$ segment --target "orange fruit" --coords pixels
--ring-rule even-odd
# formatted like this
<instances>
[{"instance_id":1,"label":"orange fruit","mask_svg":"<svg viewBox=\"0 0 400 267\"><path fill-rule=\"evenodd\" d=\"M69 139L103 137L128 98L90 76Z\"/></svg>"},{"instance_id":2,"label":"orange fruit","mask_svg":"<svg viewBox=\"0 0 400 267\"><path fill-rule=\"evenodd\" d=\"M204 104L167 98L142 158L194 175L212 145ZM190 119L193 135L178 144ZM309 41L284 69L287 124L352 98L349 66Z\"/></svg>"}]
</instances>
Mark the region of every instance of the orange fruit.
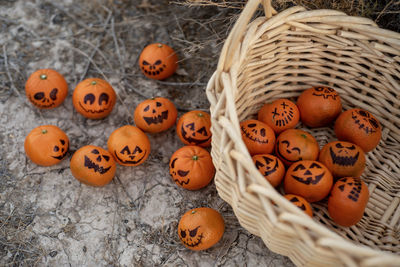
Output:
<instances>
[{"instance_id":1,"label":"orange fruit","mask_svg":"<svg viewBox=\"0 0 400 267\"><path fill-rule=\"evenodd\" d=\"M286 194L293 194L301 196L305 198L309 202L314 202L319 201L325 198L329 193L333 184L333 177L329 170L321 163L316 161L310 160L302 160L291 165L288 169L285 176L284 181L284 189Z\"/></svg>"},{"instance_id":2,"label":"orange fruit","mask_svg":"<svg viewBox=\"0 0 400 267\"><path fill-rule=\"evenodd\" d=\"M341 99L337 92L333 89L328 87L322 86L310 88L302 92L297 101L297 105L300 112L300 118L302 122L306 125L310 127L319 127L326 126L333 122L340 113L342 109Z\"/></svg>"},{"instance_id":3,"label":"orange fruit","mask_svg":"<svg viewBox=\"0 0 400 267\"><path fill-rule=\"evenodd\" d=\"M224 220L220 213L213 209L205 207L200 207L202 208L197 208L187 211L181 218L179 222L178 229L178 235L180 239L184 246L192 250L204 250L209 248L214 245L222 238L225 228Z\"/></svg>"},{"instance_id":4,"label":"orange fruit","mask_svg":"<svg viewBox=\"0 0 400 267\"><path fill-rule=\"evenodd\" d=\"M215 174L215 170L210 153L205 149L201 147L197 146L184 146L179 149L172 154L170 161L169 167L170 174L172 178L177 185L186 189L192 190L196 190L204 187L208 185L211 181Z\"/></svg>"},{"instance_id":5,"label":"orange fruit","mask_svg":"<svg viewBox=\"0 0 400 267\"><path fill-rule=\"evenodd\" d=\"M250 154L250 155L261 154L270 154L273 150L275 143L275 134L271 127L263 122L252 119L241 121L240 126L241 130L242 138Z\"/></svg>"},{"instance_id":6,"label":"orange fruit","mask_svg":"<svg viewBox=\"0 0 400 267\"><path fill-rule=\"evenodd\" d=\"M366 161L364 152L361 147L346 141L334 141L329 143L328 143L321 149L318 160L326 166L331 172L334 177L346 177L344 176L358 177L362 174L364 170L366 165Z\"/></svg>"},{"instance_id":7,"label":"orange fruit","mask_svg":"<svg viewBox=\"0 0 400 267\"><path fill-rule=\"evenodd\" d=\"M69 140L67 135L59 127L52 125L43 125L35 128L26 136L24 144L24 148L25 152L29 159L36 164L43 166L49 166L54 165L58 163L64 159L69 149Z\"/></svg>"},{"instance_id":8,"label":"orange fruit","mask_svg":"<svg viewBox=\"0 0 400 267\"><path fill-rule=\"evenodd\" d=\"M373 150L379 143L381 138L382 132L381 124L379 122L371 113L365 110L356 108L345 111L341 114L337 119L334 126L334 130L336 135L339 140L343 141L347 141L355 144L359 146L366 152Z\"/></svg>"},{"instance_id":9,"label":"orange fruit","mask_svg":"<svg viewBox=\"0 0 400 267\"><path fill-rule=\"evenodd\" d=\"M211 126L211 118L209 113L199 110L192 110L182 115L179 119L176 126L176 131L179 138L185 145L195 145L203 147L210 147L212 139Z\"/></svg>"},{"instance_id":10,"label":"orange fruit","mask_svg":"<svg viewBox=\"0 0 400 267\"><path fill-rule=\"evenodd\" d=\"M328 200L328 210L329 214L333 221L342 226L351 226L357 224L361 219L364 213L365 208L368 202L369 196L369 191L367 185L359 178L347 177L343 177L336 182L333 187L330 196Z\"/></svg>"},{"instance_id":11,"label":"orange fruit","mask_svg":"<svg viewBox=\"0 0 400 267\"><path fill-rule=\"evenodd\" d=\"M109 183L113 178L115 174L116 170L116 164L111 154L106 150L100 147L95 146L91 145L87 145L77 150L73 155L70 162L70 169L72 174L76 179L85 184L93 186L103 186Z\"/></svg>"},{"instance_id":12,"label":"orange fruit","mask_svg":"<svg viewBox=\"0 0 400 267\"><path fill-rule=\"evenodd\" d=\"M139 58L139 65L144 75L149 78L159 80L163 80L169 77L174 74L178 66L178 58L174 50L169 46L165 44L159 43L152 43L145 47L142 51Z\"/></svg>"},{"instance_id":13,"label":"orange fruit","mask_svg":"<svg viewBox=\"0 0 400 267\"><path fill-rule=\"evenodd\" d=\"M291 194L287 194L283 196L290 201L292 203L298 207L311 217L313 216L313 213L312 208L309 202L302 197L297 195Z\"/></svg>"},{"instance_id":14,"label":"orange fruit","mask_svg":"<svg viewBox=\"0 0 400 267\"><path fill-rule=\"evenodd\" d=\"M278 134L287 129L295 127L299 121L300 115L298 107L291 101L287 99L278 99L270 103L265 104L259 111L258 114L258 120L264 122L272 128L276 134Z\"/></svg>"},{"instance_id":15,"label":"orange fruit","mask_svg":"<svg viewBox=\"0 0 400 267\"><path fill-rule=\"evenodd\" d=\"M317 160L319 152L319 147L318 143L314 137L309 133L305 131L298 129L289 129L284 131L277 137L275 149L275 153L282 161L286 166L289 166L295 162L302 160Z\"/></svg>"},{"instance_id":16,"label":"orange fruit","mask_svg":"<svg viewBox=\"0 0 400 267\"><path fill-rule=\"evenodd\" d=\"M278 186L281 182L284 176L285 172L285 167L281 160L275 156L270 154L257 154L252 157L254 163L256 167L260 172L270 183L273 187L274 187Z\"/></svg>"}]
</instances>

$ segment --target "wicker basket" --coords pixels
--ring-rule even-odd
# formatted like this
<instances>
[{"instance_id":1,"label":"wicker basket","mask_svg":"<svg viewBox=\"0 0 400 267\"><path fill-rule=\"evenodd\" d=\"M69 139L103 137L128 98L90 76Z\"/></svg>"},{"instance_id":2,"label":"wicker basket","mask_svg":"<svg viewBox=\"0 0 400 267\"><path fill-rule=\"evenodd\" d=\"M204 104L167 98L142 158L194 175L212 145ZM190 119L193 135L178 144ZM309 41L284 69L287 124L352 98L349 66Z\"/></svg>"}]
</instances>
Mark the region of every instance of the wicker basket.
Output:
<instances>
[{"instance_id":1,"label":"wicker basket","mask_svg":"<svg viewBox=\"0 0 400 267\"><path fill-rule=\"evenodd\" d=\"M253 234L261 237L270 250L289 257L296 265L319 266L377 266L400 266L400 70L400 34L379 28L369 19L348 16L342 12L331 10L320 10L308 11L301 7L293 7L277 14L271 5L270 0L249 0L226 41L221 53L218 66L207 86L207 96L211 104L213 141L212 154L217 171L215 181L219 195L231 205L241 225ZM248 118L255 118L258 110L264 103L283 97L295 100L302 90L317 85L327 85L337 90L341 97L344 109L360 107L373 113L381 122L383 129L382 139L377 148L367 154L367 167L361 178L369 185L370 197L364 216L357 225L350 227L340 227L329 218L325 202L313 205L315 215L312 219L288 201L266 181L256 168L241 138L239 122ZM312 129L299 125L298 127L310 132L318 141L321 147L328 142L336 139L332 127ZM261 2L265 16L252 19Z\"/></svg>"}]
</instances>

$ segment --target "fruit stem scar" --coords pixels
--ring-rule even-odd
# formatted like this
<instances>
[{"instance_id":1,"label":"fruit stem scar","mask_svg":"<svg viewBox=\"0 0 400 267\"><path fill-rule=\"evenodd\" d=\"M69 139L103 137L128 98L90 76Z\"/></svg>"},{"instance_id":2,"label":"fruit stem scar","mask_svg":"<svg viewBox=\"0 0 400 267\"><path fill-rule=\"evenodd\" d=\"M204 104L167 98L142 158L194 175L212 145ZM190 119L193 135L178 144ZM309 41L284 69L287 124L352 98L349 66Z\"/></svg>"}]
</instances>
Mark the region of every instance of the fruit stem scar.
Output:
<instances>
[{"instance_id":1,"label":"fruit stem scar","mask_svg":"<svg viewBox=\"0 0 400 267\"><path fill-rule=\"evenodd\" d=\"M159 48L163 47L163 46L160 42L158 45Z\"/></svg>"},{"instance_id":2,"label":"fruit stem scar","mask_svg":"<svg viewBox=\"0 0 400 267\"><path fill-rule=\"evenodd\" d=\"M196 114L200 117L201 117L205 116L201 113Z\"/></svg>"},{"instance_id":3,"label":"fruit stem scar","mask_svg":"<svg viewBox=\"0 0 400 267\"><path fill-rule=\"evenodd\" d=\"M307 138L307 137L305 134L301 134L301 135L303 138Z\"/></svg>"},{"instance_id":4,"label":"fruit stem scar","mask_svg":"<svg viewBox=\"0 0 400 267\"><path fill-rule=\"evenodd\" d=\"M41 132L43 133L41 134L46 134L48 131L45 129L44 128Z\"/></svg>"},{"instance_id":5,"label":"fruit stem scar","mask_svg":"<svg viewBox=\"0 0 400 267\"><path fill-rule=\"evenodd\" d=\"M200 158L196 155L194 155L192 158L192 160L196 161Z\"/></svg>"},{"instance_id":6,"label":"fruit stem scar","mask_svg":"<svg viewBox=\"0 0 400 267\"><path fill-rule=\"evenodd\" d=\"M91 81L91 85L96 85L98 83L95 81Z\"/></svg>"},{"instance_id":7,"label":"fruit stem scar","mask_svg":"<svg viewBox=\"0 0 400 267\"><path fill-rule=\"evenodd\" d=\"M197 212L194 210L190 212L192 213L190 214L195 214Z\"/></svg>"},{"instance_id":8,"label":"fruit stem scar","mask_svg":"<svg viewBox=\"0 0 400 267\"><path fill-rule=\"evenodd\" d=\"M41 80L43 80L47 79L47 75L46 74L42 74L39 76Z\"/></svg>"}]
</instances>

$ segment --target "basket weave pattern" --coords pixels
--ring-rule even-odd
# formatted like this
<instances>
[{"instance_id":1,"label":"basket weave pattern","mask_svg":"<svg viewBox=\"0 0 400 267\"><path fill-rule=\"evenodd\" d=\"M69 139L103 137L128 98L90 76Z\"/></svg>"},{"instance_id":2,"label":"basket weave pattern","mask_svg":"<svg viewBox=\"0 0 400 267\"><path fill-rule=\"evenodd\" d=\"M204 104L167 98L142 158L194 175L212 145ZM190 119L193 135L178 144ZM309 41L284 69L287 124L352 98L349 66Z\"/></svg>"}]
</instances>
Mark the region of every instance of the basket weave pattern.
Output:
<instances>
[{"instance_id":1,"label":"basket weave pattern","mask_svg":"<svg viewBox=\"0 0 400 267\"><path fill-rule=\"evenodd\" d=\"M289 256L296 265L336 266L345 265L349 266L400 265L400 34L379 28L369 19L348 16L342 12L331 10L320 10L308 11L301 7L293 7L277 14L272 7L270 0L249 0L227 39L221 52L218 66L207 87L207 96L211 104L213 141L211 154L217 170L215 181L219 195L231 205L242 226L252 233L260 237L272 251ZM278 98L288 98L294 100L304 89L317 85L333 87L341 97L344 110L355 107L359 107L368 110L381 122L383 129L382 139L378 147L367 154L367 166L362 178L367 184L371 194L363 219L356 225L351 227L339 227L328 217L326 203L313 204L314 218L310 218L284 198L280 189L274 189L257 170L241 138L239 122L245 119L254 118L263 104ZM312 129L299 125L301 129L308 131L317 139L321 147L328 142L336 140L332 127ZM261 2L265 15L251 20Z\"/></svg>"}]
</instances>

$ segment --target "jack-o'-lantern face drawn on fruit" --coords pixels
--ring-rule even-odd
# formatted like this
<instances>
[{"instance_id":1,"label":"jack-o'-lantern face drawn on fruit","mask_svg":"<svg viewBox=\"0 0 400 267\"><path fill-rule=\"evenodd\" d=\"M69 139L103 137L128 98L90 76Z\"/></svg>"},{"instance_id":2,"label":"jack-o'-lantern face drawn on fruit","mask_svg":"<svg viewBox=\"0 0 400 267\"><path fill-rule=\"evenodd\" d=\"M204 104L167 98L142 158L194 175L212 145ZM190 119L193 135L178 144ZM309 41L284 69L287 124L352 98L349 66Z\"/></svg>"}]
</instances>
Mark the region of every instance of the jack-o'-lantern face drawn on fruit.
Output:
<instances>
[{"instance_id":1,"label":"jack-o'-lantern face drawn on fruit","mask_svg":"<svg viewBox=\"0 0 400 267\"><path fill-rule=\"evenodd\" d=\"M356 177L343 177L338 180L333 186L328 201L328 209L329 215L333 220L333 221L342 226L346 226L347 227L358 223L362 218L364 214L365 209L369 199L369 192L368 187L360 178Z\"/></svg>"},{"instance_id":2,"label":"jack-o'-lantern face drawn on fruit","mask_svg":"<svg viewBox=\"0 0 400 267\"><path fill-rule=\"evenodd\" d=\"M290 166L287 171L284 180L284 186L286 194L293 194L301 196L305 198L309 202L313 202L321 200L326 197L329 193L333 183L333 177L329 170L322 163L312 160L304 160L295 163Z\"/></svg>"},{"instance_id":3,"label":"jack-o'-lantern face drawn on fruit","mask_svg":"<svg viewBox=\"0 0 400 267\"><path fill-rule=\"evenodd\" d=\"M202 188L208 185L211 181L215 174L215 170L210 153L205 149L201 147L197 146L184 146L179 149L172 154L169 165L169 170L172 180L179 186L189 190L197 190Z\"/></svg>"},{"instance_id":4,"label":"jack-o'-lantern face drawn on fruit","mask_svg":"<svg viewBox=\"0 0 400 267\"><path fill-rule=\"evenodd\" d=\"M28 157L36 164L43 166L50 166L59 163L67 154L69 147L69 140L67 136L61 129L56 126L52 125L44 125L35 128L29 133L25 139L24 146L25 152Z\"/></svg>"},{"instance_id":5,"label":"jack-o'-lantern face drawn on fruit","mask_svg":"<svg viewBox=\"0 0 400 267\"><path fill-rule=\"evenodd\" d=\"M70 162L70 168L71 172L76 179L83 183L94 186L103 186L109 183L113 178L115 174L116 168L116 164L111 154L106 150L100 147L95 146L91 145L87 145L77 150L73 155Z\"/></svg>"},{"instance_id":6,"label":"jack-o'-lantern face drawn on fruit","mask_svg":"<svg viewBox=\"0 0 400 267\"><path fill-rule=\"evenodd\" d=\"M199 231L200 226L198 226L193 229L180 229L180 231L179 235L180 239L187 247L191 247L192 248L197 246L200 244L201 244L203 237L203 233L200 232L202 231Z\"/></svg>"},{"instance_id":7,"label":"jack-o'-lantern face drawn on fruit","mask_svg":"<svg viewBox=\"0 0 400 267\"><path fill-rule=\"evenodd\" d=\"M188 185L190 181L190 178L187 177L190 171L189 170L185 170L177 169L175 165L175 164L178 159L179 158L173 158L170 164L170 171L171 175L173 178L175 183L179 184L180 186L184 187L184 185Z\"/></svg>"},{"instance_id":8,"label":"jack-o'-lantern face drawn on fruit","mask_svg":"<svg viewBox=\"0 0 400 267\"><path fill-rule=\"evenodd\" d=\"M313 90L314 88L312 95L323 97L325 99L332 98L334 101L339 96L337 92L333 89L328 87L314 87Z\"/></svg>"},{"instance_id":9,"label":"jack-o'-lantern face drawn on fruit","mask_svg":"<svg viewBox=\"0 0 400 267\"><path fill-rule=\"evenodd\" d=\"M134 166L139 164L147 155L147 150L143 151L140 147L136 145L133 149L130 149L128 145L125 145L119 152L115 151L114 152L114 156L116 157L117 161L123 163L123 164L132 165Z\"/></svg>"},{"instance_id":10,"label":"jack-o'-lantern face drawn on fruit","mask_svg":"<svg viewBox=\"0 0 400 267\"><path fill-rule=\"evenodd\" d=\"M303 160L317 160L319 151L319 146L315 138L309 133L305 131L298 129L287 129L280 134L277 138L275 149L276 154L282 161L287 167L294 163Z\"/></svg>"},{"instance_id":11,"label":"jack-o'-lantern face drawn on fruit","mask_svg":"<svg viewBox=\"0 0 400 267\"><path fill-rule=\"evenodd\" d=\"M380 125L378 121L367 111L360 109L356 109L352 111L352 118L354 121L359 127L359 129L363 129L364 130L366 134L371 134L376 132L380 129Z\"/></svg>"},{"instance_id":12,"label":"jack-o'-lantern face drawn on fruit","mask_svg":"<svg viewBox=\"0 0 400 267\"><path fill-rule=\"evenodd\" d=\"M212 135L210 130L211 126L211 121L210 116L207 112L196 110L190 111L181 116L181 117L178 121L176 130L179 138L184 144L189 145L195 145L203 147L208 147L211 143L211 137Z\"/></svg>"},{"instance_id":13,"label":"jack-o'-lantern face drawn on fruit","mask_svg":"<svg viewBox=\"0 0 400 267\"><path fill-rule=\"evenodd\" d=\"M146 132L155 133L161 132L167 130L175 124L177 116L177 110L174 104L169 100L165 98L159 97L155 97L157 98L148 99L140 103L136 108L134 112L134 119L136 126Z\"/></svg>"},{"instance_id":14,"label":"jack-o'-lantern face drawn on fruit","mask_svg":"<svg viewBox=\"0 0 400 267\"><path fill-rule=\"evenodd\" d=\"M264 104L258 113L258 120L262 121L268 125L273 129L276 134L278 134L285 130L290 128L294 128L299 121L300 117L299 111L295 103L294 103L288 99L283 98L275 100L271 103Z\"/></svg>"},{"instance_id":15,"label":"jack-o'-lantern face drawn on fruit","mask_svg":"<svg viewBox=\"0 0 400 267\"><path fill-rule=\"evenodd\" d=\"M179 238L186 248L193 250L204 250L209 248L217 243L222 237L224 232L225 226L224 221L220 213L213 209L204 207L200 207L202 208L197 208L187 211L181 218L178 225L178 234Z\"/></svg>"},{"instance_id":16,"label":"jack-o'-lantern face drawn on fruit","mask_svg":"<svg viewBox=\"0 0 400 267\"><path fill-rule=\"evenodd\" d=\"M365 154L362 148L352 143L343 141L335 141L327 144L322 148L319 157L319 161L325 165L331 172L334 177L346 177L344 176L358 177L362 174L365 168L366 163Z\"/></svg>"},{"instance_id":17,"label":"jack-o'-lantern face drawn on fruit","mask_svg":"<svg viewBox=\"0 0 400 267\"><path fill-rule=\"evenodd\" d=\"M274 147L275 143L275 134L271 127L264 123L260 121L251 119L240 122L240 126L242 138L250 154L250 155L261 154L267 154L271 153Z\"/></svg>"},{"instance_id":18,"label":"jack-o'-lantern face drawn on fruit","mask_svg":"<svg viewBox=\"0 0 400 267\"><path fill-rule=\"evenodd\" d=\"M169 46L165 44L158 43L154 43L149 45L144 48L140 55L139 60L139 64L143 74L149 78L153 79L162 80L174 74L177 68L178 64L178 58L176 54L173 49Z\"/></svg>"},{"instance_id":19,"label":"jack-o'-lantern face drawn on fruit","mask_svg":"<svg viewBox=\"0 0 400 267\"><path fill-rule=\"evenodd\" d=\"M252 157L253 161L254 162L256 167L265 178L269 181L271 185L275 187L279 185L281 182L284 176L285 172L285 168L282 162L276 156L268 154L257 154Z\"/></svg>"},{"instance_id":20,"label":"jack-o'-lantern face drawn on fruit","mask_svg":"<svg viewBox=\"0 0 400 267\"><path fill-rule=\"evenodd\" d=\"M95 119L100 119L108 116L111 112L116 102L116 94L114 90L109 83L104 80L97 78L89 78L82 81L78 84L73 93L73 104L75 108L79 113L88 118Z\"/></svg>"},{"instance_id":21,"label":"jack-o'-lantern face drawn on fruit","mask_svg":"<svg viewBox=\"0 0 400 267\"><path fill-rule=\"evenodd\" d=\"M41 69L31 74L26 83L25 87L26 95L30 102L40 109L50 109L58 106L62 104L66 97L68 92L68 87L67 83L62 75L56 71L51 69Z\"/></svg>"},{"instance_id":22,"label":"jack-o'-lantern face drawn on fruit","mask_svg":"<svg viewBox=\"0 0 400 267\"><path fill-rule=\"evenodd\" d=\"M322 178L325 174L325 170L324 169L320 164L316 162L313 162L309 165L308 165L301 163L297 164L292 173L292 177L296 180L307 185L314 184L314 185L319 183Z\"/></svg>"},{"instance_id":23,"label":"jack-o'-lantern face drawn on fruit","mask_svg":"<svg viewBox=\"0 0 400 267\"><path fill-rule=\"evenodd\" d=\"M150 143L149 139L145 133L137 127L129 125L125 125L113 131L110 136L107 142L108 151L113 155L115 160L120 164L126 166L136 166L141 164L148 158L150 151Z\"/></svg>"}]
</instances>

